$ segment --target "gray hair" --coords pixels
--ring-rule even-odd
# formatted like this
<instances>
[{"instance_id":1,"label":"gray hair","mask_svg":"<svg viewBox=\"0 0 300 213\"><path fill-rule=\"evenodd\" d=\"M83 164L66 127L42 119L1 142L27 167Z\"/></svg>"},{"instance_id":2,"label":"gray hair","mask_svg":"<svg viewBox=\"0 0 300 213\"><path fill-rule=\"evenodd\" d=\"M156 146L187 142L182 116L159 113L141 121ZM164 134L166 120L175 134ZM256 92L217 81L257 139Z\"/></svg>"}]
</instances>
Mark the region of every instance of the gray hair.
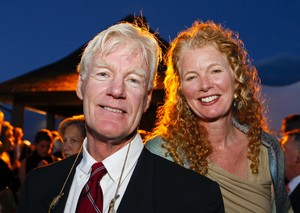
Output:
<instances>
[{"instance_id":1,"label":"gray hair","mask_svg":"<svg viewBox=\"0 0 300 213\"><path fill-rule=\"evenodd\" d=\"M90 63L96 53L100 53L101 56L105 56L115 49L121 44L129 40L135 42L142 51L142 57L146 64L150 72L150 77L148 85L148 90L151 90L155 86L157 69L162 56L162 52L160 47L154 34L150 33L148 28L146 26L140 27L136 24L127 23L123 22L112 26L96 35L88 44L84 51L80 62L77 69L82 78L84 79L88 70L89 70Z\"/></svg>"}]
</instances>

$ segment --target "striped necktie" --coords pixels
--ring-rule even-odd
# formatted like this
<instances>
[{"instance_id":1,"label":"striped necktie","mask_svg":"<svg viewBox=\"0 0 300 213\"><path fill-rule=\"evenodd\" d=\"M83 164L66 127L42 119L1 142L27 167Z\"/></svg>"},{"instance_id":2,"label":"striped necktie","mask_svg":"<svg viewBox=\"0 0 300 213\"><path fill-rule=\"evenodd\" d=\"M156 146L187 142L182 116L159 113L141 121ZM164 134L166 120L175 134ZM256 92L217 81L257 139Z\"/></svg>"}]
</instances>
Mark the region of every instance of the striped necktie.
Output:
<instances>
[{"instance_id":1,"label":"striped necktie","mask_svg":"<svg viewBox=\"0 0 300 213\"><path fill-rule=\"evenodd\" d=\"M90 177L88 181L82 190L78 201L77 208L76 212L79 213L102 213L103 205L103 195L102 190L100 185L100 181L102 178L106 173L107 172L102 162L98 162L94 164L93 164Z\"/></svg>"}]
</instances>

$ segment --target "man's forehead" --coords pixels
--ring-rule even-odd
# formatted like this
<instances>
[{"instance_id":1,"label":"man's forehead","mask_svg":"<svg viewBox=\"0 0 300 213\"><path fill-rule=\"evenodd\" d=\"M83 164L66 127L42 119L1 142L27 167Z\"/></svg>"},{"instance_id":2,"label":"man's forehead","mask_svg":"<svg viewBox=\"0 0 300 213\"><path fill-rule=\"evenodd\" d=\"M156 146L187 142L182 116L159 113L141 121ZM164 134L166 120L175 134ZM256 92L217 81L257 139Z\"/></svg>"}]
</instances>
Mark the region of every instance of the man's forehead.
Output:
<instances>
[{"instance_id":1,"label":"man's forehead","mask_svg":"<svg viewBox=\"0 0 300 213\"><path fill-rule=\"evenodd\" d=\"M119 47L109 51L104 52L100 52L96 53L92 59L92 63L97 66L98 65L106 65L108 66L114 64L116 60L112 60L111 61L110 56L114 54L117 54L122 51L121 56L124 55L129 60L135 60L137 61L133 64L137 67L141 67L138 69L146 70L148 66L147 67L147 62L145 58L143 56L142 51L140 48L136 47L133 47L121 46ZM123 50L126 49L126 51Z\"/></svg>"}]
</instances>

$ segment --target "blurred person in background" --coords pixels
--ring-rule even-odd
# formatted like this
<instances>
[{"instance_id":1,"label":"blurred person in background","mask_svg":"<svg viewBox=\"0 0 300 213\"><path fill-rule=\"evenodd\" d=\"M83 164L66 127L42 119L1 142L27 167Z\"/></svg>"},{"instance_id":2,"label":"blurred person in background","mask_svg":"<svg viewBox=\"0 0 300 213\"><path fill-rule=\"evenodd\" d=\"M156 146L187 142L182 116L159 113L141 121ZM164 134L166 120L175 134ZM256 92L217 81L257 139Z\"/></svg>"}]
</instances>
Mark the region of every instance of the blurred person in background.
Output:
<instances>
[{"instance_id":1,"label":"blurred person in background","mask_svg":"<svg viewBox=\"0 0 300 213\"><path fill-rule=\"evenodd\" d=\"M52 130L51 133L52 133L53 141L53 146L52 151L53 155L61 159L65 158L64 157L62 149L63 149L63 140L58 131L54 130Z\"/></svg>"},{"instance_id":2,"label":"blurred person in background","mask_svg":"<svg viewBox=\"0 0 300 213\"><path fill-rule=\"evenodd\" d=\"M0 110L0 133L1 135L2 125L2 124L4 120L4 115L3 111ZM1 139L0 141L1 143Z\"/></svg>"},{"instance_id":3,"label":"blurred person in background","mask_svg":"<svg viewBox=\"0 0 300 213\"><path fill-rule=\"evenodd\" d=\"M18 179L14 176L14 167L12 164L11 159L9 153L11 151L13 151L14 145L13 126L8 122L3 120L2 125L2 130L0 136L0 141L1 139L0 146L0 191L4 190L7 186L11 192L14 194L15 198L19 187L19 183Z\"/></svg>"},{"instance_id":4,"label":"blurred person in background","mask_svg":"<svg viewBox=\"0 0 300 213\"><path fill-rule=\"evenodd\" d=\"M53 148L52 152L54 156L59 158L62 159L64 158L63 149L63 143L64 145L62 137L59 135L55 137L54 136L53 142L54 140L53 144Z\"/></svg>"},{"instance_id":5,"label":"blurred person in background","mask_svg":"<svg viewBox=\"0 0 300 213\"><path fill-rule=\"evenodd\" d=\"M281 143L284 151L285 159L285 170L286 186L292 206L294 212L300 212L300 154L300 114L293 114L286 117L282 120L282 134Z\"/></svg>"},{"instance_id":6,"label":"blurred person in background","mask_svg":"<svg viewBox=\"0 0 300 213\"><path fill-rule=\"evenodd\" d=\"M27 174L34 168L50 164L59 160L60 159L56 157L52 154L53 142L53 137L51 131L50 131L46 129L40 129L36 134L34 139L35 149L32 154L28 157L22 160L21 165L20 171L19 172L19 176L21 183L22 185L24 181Z\"/></svg>"},{"instance_id":7,"label":"blurred person in background","mask_svg":"<svg viewBox=\"0 0 300 213\"><path fill-rule=\"evenodd\" d=\"M0 142L1 140L2 146L5 145L6 145L4 150L6 150L1 153L1 159L6 162L9 167L12 171L19 168L20 164L20 162L16 159L14 157L14 149L15 139L13 133L13 131L14 127L7 121L3 121L2 124L3 129L1 132L1 137Z\"/></svg>"},{"instance_id":8,"label":"blurred person in background","mask_svg":"<svg viewBox=\"0 0 300 213\"><path fill-rule=\"evenodd\" d=\"M24 135L23 129L19 127L14 127L13 134L14 132L15 142L14 151L16 159L18 159L20 162L25 158L29 157L32 153L33 152L32 145L30 141L26 140L23 139Z\"/></svg>"},{"instance_id":9,"label":"blurred person in background","mask_svg":"<svg viewBox=\"0 0 300 213\"><path fill-rule=\"evenodd\" d=\"M78 153L86 136L85 122L84 115L80 115L71 117L65 119L59 124L58 131L63 140L63 146L62 150L65 157L69 157L70 156Z\"/></svg>"},{"instance_id":10,"label":"blurred person in background","mask_svg":"<svg viewBox=\"0 0 300 213\"><path fill-rule=\"evenodd\" d=\"M286 117L282 119L282 125L281 127L282 131L282 135L284 135L288 132L292 130L299 129L300 129L300 114L291 114Z\"/></svg>"}]
</instances>

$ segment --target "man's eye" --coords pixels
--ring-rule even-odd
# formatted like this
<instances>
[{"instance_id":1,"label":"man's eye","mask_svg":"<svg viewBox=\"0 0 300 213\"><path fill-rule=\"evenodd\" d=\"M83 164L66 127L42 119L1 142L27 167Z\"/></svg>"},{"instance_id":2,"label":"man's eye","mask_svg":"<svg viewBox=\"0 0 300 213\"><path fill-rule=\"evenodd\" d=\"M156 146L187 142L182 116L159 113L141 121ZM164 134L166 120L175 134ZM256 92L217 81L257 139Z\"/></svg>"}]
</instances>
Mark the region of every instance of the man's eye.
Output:
<instances>
[{"instance_id":1,"label":"man's eye","mask_svg":"<svg viewBox=\"0 0 300 213\"><path fill-rule=\"evenodd\" d=\"M98 72L96 72L94 76L97 80L104 80L108 78L109 78L109 73L108 72L100 71Z\"/></svg>"},{"instance_id":2,"label":"man's eye","mask_svg":"<svg viewBox=\"0 0 300 213\"><path fill-rule=\"evenodd\" d=\"M197 78L197 76L195 75L187 75L186 77L185 75L185 80L188 81L190 81Z\"/></svg>"},{"instance_id":3,"label":"man's eye","mask_svg":"<svg viewBox=\"0 0 300 213\"><path fill-rule=\"evenodd\" d=\"M105 72L99 72L95 74L97 75L95 76L101 77L105 77L109 75Z\"/></svg>"},{"instance_id":4,"label":"man's eye","mask_svg":"<svg viewBox=\"0 0 300 213\"><path fill-rule=\"evenodd\" d=\"M212 73L220 73L222 71L219 69L216 69L212 70Z\"/></svg>"},{"instance_id":5,"label":"man's eye","mask_svg":"<svg viewBox=\"0 0 300 213\"><path fill-rule=\"evenodd\" d=\"M141 81L137 79L133 78L130 79L130 80L132 83L139 84L141 83Z\"/></svg>"},{"instance_id":6,"label":"man's eye","mask_svg":"<svg viewBox=\"0 0 300 213\"><path fill-rule=\"evenodd\" d=\"M130 84L131 85L135 87L139 87L143 85L144 83L144 81L142 77L134 75L130 76L128 76L127 80Z\"/></svg>"}]
</instances>

